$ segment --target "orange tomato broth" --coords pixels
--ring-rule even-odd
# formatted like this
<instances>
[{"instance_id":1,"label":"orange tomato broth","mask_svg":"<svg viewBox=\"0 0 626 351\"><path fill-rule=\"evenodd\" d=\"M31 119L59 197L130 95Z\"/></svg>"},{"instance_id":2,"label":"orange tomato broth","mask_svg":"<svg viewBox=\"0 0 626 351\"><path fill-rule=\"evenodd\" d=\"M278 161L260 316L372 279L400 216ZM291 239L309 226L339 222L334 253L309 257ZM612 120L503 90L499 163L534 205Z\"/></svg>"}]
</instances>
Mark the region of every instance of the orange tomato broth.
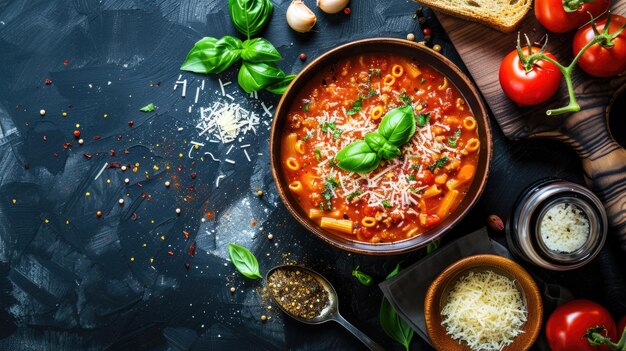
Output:
<instances>
[{"instance_id":1,"label":"orange tomato broth","mask_svg":"<svg viewBox=\"0 0 626 351\"><path fill-rule=\"evenodd\" d=\"M316 223L332 232L358 241L374 243L397 241L420 235L452 213L465 196L473 178L478 160L479 141L476 128L476 122L466 102L455 86L436 70L407 57L394 54L372 53L341 60L316 75L301 92L291 107L282 137L282 159L283 171L288 182L286 191L291 191L300 206ZM384 161L372 172L364 174L346 172L333 164L336 153L352 141L361 140L367 132L376 131L382 118L389 110L407 104L409 99L413 106L417 123L419 114L429 114L429 121L422 128L418 125L412 139L401 148L402 154L398 159ZM361 111L348 115L359 96L363 97ZM377 114L382 107L381 117L374 119Z\"/></svg>"}]
</instances>

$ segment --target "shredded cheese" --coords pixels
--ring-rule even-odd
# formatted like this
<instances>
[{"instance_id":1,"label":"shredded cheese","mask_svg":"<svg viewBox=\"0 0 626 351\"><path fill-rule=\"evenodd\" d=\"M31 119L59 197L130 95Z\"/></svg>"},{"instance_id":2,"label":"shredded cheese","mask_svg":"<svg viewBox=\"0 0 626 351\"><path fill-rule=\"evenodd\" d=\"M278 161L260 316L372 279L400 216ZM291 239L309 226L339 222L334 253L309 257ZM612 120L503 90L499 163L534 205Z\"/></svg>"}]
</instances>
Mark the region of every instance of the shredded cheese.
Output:
<instances>
[{"instance_id":1,"label":"shredded cheese","mask_svg":"<svg viewBox=\"0 0 626 351\"><path fill-rule=\"evenodd\" d=\"M473 351L494 351L499 350L512 343L514 338L523 332L521 328L527 319L527 311L520 292L516 287L514 280L490 271L476 273L472 271L459 279L449 293L444 307L441 312L443 318L442 325L446 327L447 332L453 339L465 342Z\"/></svg>"}]
</instances>

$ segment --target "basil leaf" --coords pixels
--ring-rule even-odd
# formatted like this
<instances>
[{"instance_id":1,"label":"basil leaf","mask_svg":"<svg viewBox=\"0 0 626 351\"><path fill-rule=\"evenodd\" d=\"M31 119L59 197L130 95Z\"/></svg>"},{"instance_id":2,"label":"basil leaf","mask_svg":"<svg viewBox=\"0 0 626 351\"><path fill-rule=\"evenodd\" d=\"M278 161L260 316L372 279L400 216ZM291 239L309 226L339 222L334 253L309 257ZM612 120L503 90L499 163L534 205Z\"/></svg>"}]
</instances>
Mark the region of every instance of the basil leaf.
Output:
<instances>
[{"instance_id":1,"label":"basil leaf","mask_svg":"<svg viewBox=\"0 0 626 351\"><path fill-rule=\"evenodd\" d=\"M273 62L282 59L281 55L275 47L267 40L263 38L256 38L254 39L250 39L243 42L242 47L241 55L242 59L248 61L256 63L267 62Z\"/></svg>"},{"instance_id":2,"label":"basil leaf","mask_svg":"<svg viewBox=\"0 0 626 351\"><path fill-rule=\"evenodd\" d=\"M441 241L442 240L438 239L433 241L429 244L428 243L426 250L427 250L427 254L431 253L437 249L438 249L441 243Z\"/></svg>"},{"instance_id":3,"label":"basil leaf","mask_svg":"<svg viewBox=\"0 0 626 351\"><path fill-rule=\"evenodd\" d=\"M372 150L364 140L359 140L350 144L341 150L336 156L337 163L338 167L349 172L366 173L375 169L380 164L380 156Z\"/></svg>"},{"instance_id":4,"label":"basil leaf","mask_svg":"<svg viewBox=\"0 0 626 351\"><path fill-rule=\"evenodd\" d=\"M424 114L422 114L418 115L417 119L417 123L419 127L423 127L425 125L429 122L430 114L428 113Z\"/></svg>"},{"instance_id":5,"label":"basil leaf","mask_svg":"<svg viewBox=\"0 0 626 351\"><path fill-rule=\"evenodd\" d=\"M449 161L447 157L445 156L441 158L436 160L435 163L434 163L427 168L430 172L434 172L437 168L441 168L445 166L448 162Z\"/></svg>"},{"instance_id":6,"label":"basil leaf","mask_svg":"<svg viewBox=\"0 0 626 351\"><path fill-rule=\"evenodd\" d=\"M386 281L387 280L393 277L398 273L400 268L400 264L397 264L393 271L386 277Z\"/></svg>"},{"instance_id":7,"label":"basil leaf","mask_svg":"<svg viewBox=\"0 0 626 351\"><path fill-rule=\"evenodd\" d=\"M232 23L238 31L249 38L254 35L258 34L265 26L271 17L273 9L273 5L270 0L228 0L228 6Z\"/></svg>"},{"instance_id":8,"label":"basil leaf","mask_svg":"<svg viewBox=\"0 0 626 351\"><path fill-rule=\"evenodd\" d=\"M388 200L384 200L380 203L382 204L384 208L391 208L393 207Z\"/></svg>"},{"instance_id":9,"label":"basil leaf","mask_svg":"<svg viewBox=\"0 0 626 351\"><path fill-rule=\"evenodd\" d=\"M228 248L229 256L236 268L241 274L250 279L258 279L262 277L259 271L259 267L258 262L254 255L250 251L244 247L234 244L229 244Z\"/></svg>"},{"instance_id":10,"label":"basil leaf","mask_svg":"<svg viewBox=\"0 0 626 351\"><path fill-rule=\"evenodd\" d=\"M414 115L412 106L405 106L397 108L390 111L383 117L379 126L378 133L386 139L391 144L399 147L408 142L415 132L416 128Z\"/></svg>"},{"instance_id":11,"label":"basil leaf","mask_svg":"<svg viewBox=\"0 0 626 351\"><path fill-rule=\"evenodd\" d=\"M270 85L265 88L265 90L271 93L279 95L283 94L296 76L297 75L287 75L280 81L276 83Z\"/></svg>"},{"instance_id":12,"label":"basil leaf","mask_svg":"<svg viewBox=\"0 0 626 351\"><path fill-rule=\"evenodd\" d=\"M379 318L381 326L385 332L389 337L403 345L407 351L409 350L409 346L413 337L414 331L405 321L398 316L396 312L386 298L384 296L381 303ZM395 269L386 277L389 279L396 275L400 269L398 264Z\"/></svg>"},{"instance_id":13,"label":"basil leaf","mask_svg":"<svg viewBox=\"0 0 626 351\"><path fill-rule=\"evenodd\" d=\"M396 146L389 143L385 143L378 153L381 157L388 160L396 158L400 156L401 154L401 150Z\"/></svg>"},{"instance_id":14,"label":"basil leaf","mask_svg":"<svg viewBox=\"0 0 626 351\"><path fill-rule=\"evenodd\" d=\"M218 40L218 39L210 37L206 37L197 42L188 54L180 68L181 70L207 74L210 73L221 73L229 67L240 58L240 53L242 44L240 39L230 36L226 36Z\"/></svg>"},{"instance_id":15,"label":"basil leaf","mask_svg":"<svg viewBox=\"0 0 626 351\"><path fill-rule=\"evenodd\" d=\"M282 82L283 78L285 78L285 73L273 63L253 63L244 61L239 71L238 78L238 83L243 90L247 93L249 93L263 89L275 83Z\"/></svg>"},{"instance_id":16,"label":"basil leaf","mask_svg":"<svg viewBox=\"0 0 626 351\"><path fill-rule=\"evenodd\" d=\"M155 107L153 103L149 103L149 104L141 108L140 109L141 112L153 112L155 109Z\"/></svg>"},{"instance_id":17,"label":"basil leaf","mask_svg":"<svg viewBox=\"0 0 626 351\"><path fill-rule=\"evenodd\" d=\"M375 152L379 152L384 146L387 142L387 140L377 132L370 132L365 135L364 139L365 141L371 149Z\"/></svg>"},{"instance_id":18,"label":"basil leaf","mask_svg":"<svg viewBox=\"0 0 626 351\"><path fill-rule=\"evenodd\" d=\"M347 116L351 116L361 111L362 109L362 99L360 96L354 103L351 109L346 112Z\"/></svg>"},{"instance_id":19,"label":"basil leaf","mask_svg":"<svg viewBox=\"0 0 626 351\"><path fill-rule=\"evenodd\" d=\"M360 283L366 286L370 286L373 282L373 278L370 276L360 271L359 270L359 266L357 266L352 272L352 276L356 278Z\"/></svg>"}]
</instances>

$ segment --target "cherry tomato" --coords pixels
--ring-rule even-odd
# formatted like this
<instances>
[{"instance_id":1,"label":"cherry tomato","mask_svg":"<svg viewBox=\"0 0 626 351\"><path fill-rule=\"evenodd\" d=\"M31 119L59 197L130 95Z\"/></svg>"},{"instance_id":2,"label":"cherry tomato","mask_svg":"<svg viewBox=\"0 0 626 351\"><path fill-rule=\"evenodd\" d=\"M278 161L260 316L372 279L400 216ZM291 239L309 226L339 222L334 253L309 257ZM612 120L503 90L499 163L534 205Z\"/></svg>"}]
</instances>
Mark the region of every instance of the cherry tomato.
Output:
<instances>
[{"instance_id":1,"label":"cherry tomato","mask_svg":"<svg viewBox=\"0 0 626 351\"><path fill-rule=\"evenodd\" d=\"M434 175L431 171L427 170L425 170L415 174L415 178L417 182L421 183L423 185L432 185L434 182Z\"/></svg>"},{"instance_id":2,"label":"cherry tomato","mask_svg":"<svg viewBox=\"0 0 626 351\"><path fill-rule=\"evenodd\" d=\"M613 41L613 47L604 47L599 44L595 44L588 48L582 55L578 62L578 64L584 71L593 76L598 77L610 77L626 71L626 31L622 31ZM593 40L595 36L591 23L578 30L575 34L573 44L574 56L588 43ZM610 15L611 19L609 26L609 33L613 33L626 24L626 18L618 15ZM605 18L596 22L596 28L601 33L605 27L607 20Z\"/></svg>"},{"instance_id":3,"label":"cherry tomato","mask_svg":"<svg viewBox=\"0 0 626 351\"><path fill-rule=\"evenodd\" d=\"M530 71L526 72L523 65L520 60L517 50L512 50L503 60L500 67L499 76L500 84L505 94L512 100L522 106L535 105L545 102L557 92L561 82L562 74L558 68L553 64L545 60L537 60ZM537 47L532 47L532 54L541 50ZM526 57L528 54L528 48L523 48L522 51ZM556 61L556 59L551 53L546 53L547 56Z\"/></svg>"},{"instance_id":4,"label":"cherry tomato","mask_svg":"<svg viewBox=\"0 0 626 351\"><path fill-rule=\"evenodd\" d=\"M610 4L610 0L592 0L588 3L583 0L578 0L578 5L573 12L566 12L564 8L564 0L535 0L534 8L536 18L545 28L552 32L561 33L567 32L575 29L590 21L591 17L588 13L589 11L595 17L599 16L607 10Z\"/></svg>"},{"instance_id":5,"label":"cherry tomato","mask_svg":"<svg viewBox=\"0 0 626 351\"><path fill-rule=\"evenodd\" d=\"M546 325L546 336L550 347L552 351L584 351L611 350L605 346L591 347L584 335L588 328L600 326L604 326L607 330L607 336L614 340L616 336L616 326L609 312L602 306L592 301L588 300L579 299L571 301L560 306L555 310L549 318Z\"/></svg>"}]
</instances>

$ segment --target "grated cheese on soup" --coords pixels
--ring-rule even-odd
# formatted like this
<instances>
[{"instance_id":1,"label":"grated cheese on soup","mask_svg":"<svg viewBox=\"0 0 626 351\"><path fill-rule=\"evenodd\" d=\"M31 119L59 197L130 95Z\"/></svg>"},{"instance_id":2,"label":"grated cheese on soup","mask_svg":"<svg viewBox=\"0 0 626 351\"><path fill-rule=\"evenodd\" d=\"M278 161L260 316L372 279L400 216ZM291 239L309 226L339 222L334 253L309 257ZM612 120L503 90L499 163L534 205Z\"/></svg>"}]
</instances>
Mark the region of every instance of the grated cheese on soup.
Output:
<instances>
[{"instance_id":1,"label":"grated cheese on soup","mask_svg":"<svg viewBox=\"0 0 626 351\"><path fill-rule=\"evenodd\" d=\"M487 351L500 350L511 343L516 336L522 333L521 326L527 321L527 311L520 293L513 280L490 271L477 273L471 272L458 280L453 287L441 312L443 319L442 324L453 339L465 342L473 351Z\"/></svg>"},{"instance_id":2,"label":"grated cheese on soup","mask_svg":"<svg viewBox=\"0 0 626 351\"><path fill-rule=\"evenodd\" d=\"M540 226L540 234L543 241L550 250L559 252L568 253L574 252L583 246L587 240L589 235L589 220L583 211L576 206L571 204L561 203L551 207L542 218Z\"/></svg>"}]
</instances>

